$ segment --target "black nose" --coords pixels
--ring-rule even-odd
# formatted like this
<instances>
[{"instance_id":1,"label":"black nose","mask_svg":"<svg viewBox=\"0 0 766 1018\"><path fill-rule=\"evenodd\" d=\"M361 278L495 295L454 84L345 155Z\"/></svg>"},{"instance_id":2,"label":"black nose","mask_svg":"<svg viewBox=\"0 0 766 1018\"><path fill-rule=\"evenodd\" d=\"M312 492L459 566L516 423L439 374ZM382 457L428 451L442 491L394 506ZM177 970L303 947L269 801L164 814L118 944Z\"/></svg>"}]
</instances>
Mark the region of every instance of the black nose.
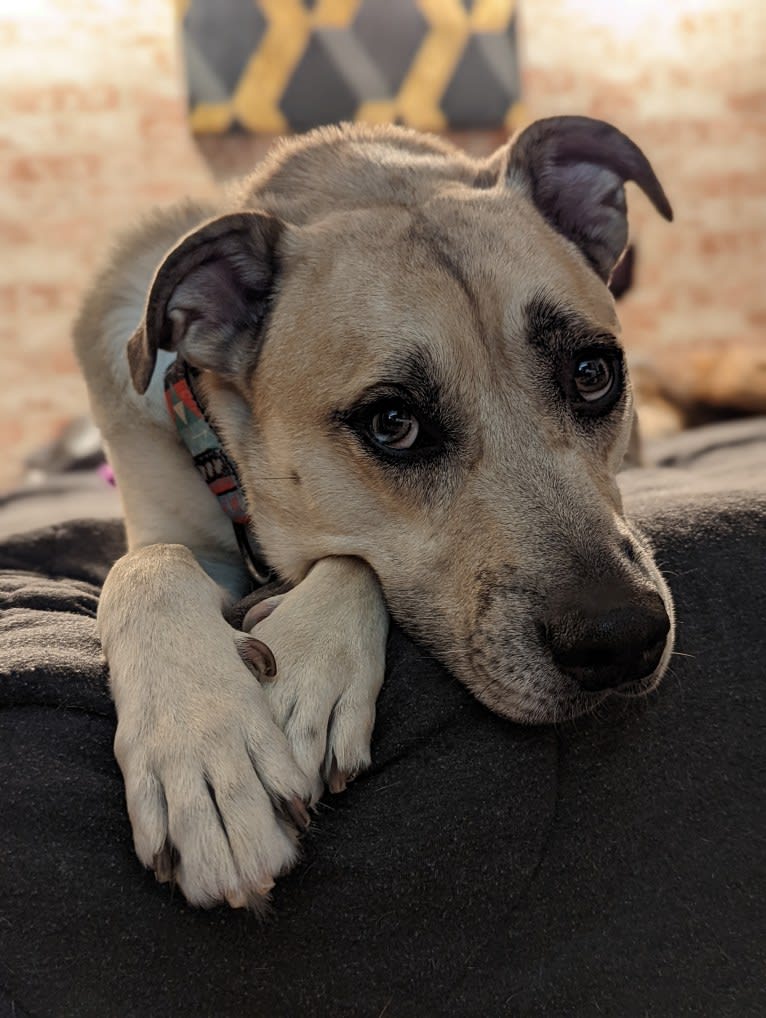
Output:
<instances>
[{"instance_id":1,"label":"black nose","mask_svg":"<svg viewBox=\"0 0 766 1018\"><path fill-rule=\"evenodd\" d=\"M642 593L620 603L607 604L597 610L591 605L586 608L579 606L559 614L546 627L547 644L559 669L577 681L585 691L593 692L617 687L649 676L657 667L664 651L670 623L663 601L657 593Z\"/></svg>"}]
</instances>

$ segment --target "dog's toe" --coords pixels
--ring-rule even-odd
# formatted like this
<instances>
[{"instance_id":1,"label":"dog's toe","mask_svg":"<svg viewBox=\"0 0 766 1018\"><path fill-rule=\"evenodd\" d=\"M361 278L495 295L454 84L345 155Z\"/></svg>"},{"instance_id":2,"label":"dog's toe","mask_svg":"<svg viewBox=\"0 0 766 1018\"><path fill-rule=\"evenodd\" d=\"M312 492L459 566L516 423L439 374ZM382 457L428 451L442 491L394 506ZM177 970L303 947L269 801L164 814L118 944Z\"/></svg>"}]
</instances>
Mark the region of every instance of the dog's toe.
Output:
<instances>
[{"instance_id":1,"label":"dog's toe","mask_svg":"<svg viewBox=\"0 0 766 1018\"><path fill-rule=\"evenodd\" d=\"M340 698L332 713L323 768L323 772L331 792L343 792L347 783L369 767L371 762L370 747L375 718L375 701L345 695Z\"/></svg>"},{"instance_id":2,"label":"dog's toe","mask_svg":"<svg viewBox=\"0 0 766 1018\"><path fill-rule=\"evenodd\" d=\"M166 841L163 847L153 858L151 867L154 872L157 882L162 883L168 883L175 881L175 875L176 867L179 861L179 856L177 851L169 840Z\"/></svg>"},{"instance_id":3,"label":"dog's toe","mask_svg":"<svg viewBox=\"0 0 766 1018\"><path fill-rule=\"evenodd\" d=\"M333 752L331 764L328 771L326 777L328 787L331 793L337 794L345 790L350 776L345 774L338 768L337 761Z\"/></svg>"}]
</instances>

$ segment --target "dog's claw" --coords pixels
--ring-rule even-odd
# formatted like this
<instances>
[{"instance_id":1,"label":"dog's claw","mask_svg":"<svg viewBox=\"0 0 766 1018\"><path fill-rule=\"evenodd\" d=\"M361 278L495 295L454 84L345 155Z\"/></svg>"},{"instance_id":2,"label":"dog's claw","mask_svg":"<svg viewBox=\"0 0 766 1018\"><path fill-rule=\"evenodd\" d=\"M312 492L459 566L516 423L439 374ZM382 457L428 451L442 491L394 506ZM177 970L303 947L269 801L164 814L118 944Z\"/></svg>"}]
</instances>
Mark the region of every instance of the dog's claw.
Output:
<instances>
[{"instance_id":1,"label":"dog's claw","mask_svg":"<svg viewBox=\"0 0 766 1018\"><path fill-rule=\"evenodd\" d=\"M305 804L299 797L294 797L289 800L283 800L283 808L299 831L304 832L310 827L310 818Z\"/></svg>"},{"instance_id":2,"label":"dog's claw","mask_svg":"<svg viewBox=\"0 0 766 1018\"><path fill-rule=\"evenodd\" d=\"M343 792L346 788L348 780L350 780L350 776L341 771L338 767L336 757L333 753L332 761L328 776L328 786L332 794L337 794Z\"/></svg>"},{"instance_id":3,"label":"dog's claw","mask_svg":"<svg viewBox=\"0 0 766 1018\"><path fill-rule=\"evenodd\" d=\"M274 881L268 880L249 890L232 891L225 895L226 902L232 909L248 909L262 916L268 911L268 896L274 885Z\"/></svg>"},{"instance_id":4,"label":"dog's claw","mask_svg":"<svg viewBox=\"0 0 766 1018\"><path fill-rule=\"evenodd\" d=\"M271 883L258 888L247 896L245 907L257 916L262 919L267 917L270 911L270 903L269 894L275 883Z\"/></svg>"},{"instance_id":5,"label":"dog's claw","mask_svg":"<svg viewBox=\"0 0 766 1018\"><path fill-rule=\"evenodd\" d=\"M240 909L248 907L249 903L249 896L243 892L235 893L233 892L226 895L226 901L229 906L234 909Z\"/></svg>"},{"instance_id":6,"label":"dog's claw","mask_svg":"<svg viewBox=\"0 0 766 1018\"><path fill-rule=\"evenodd\" d=\"M152 863L152 868L158 883L172 883L175 878L175 870L179 859L177 850L167 841L161 850L154 857Z\"/></svg>"},{"instance_id":7,"label":"dog's claw","mask_svg":"<svg viewBox=\"0 0 766 1018\"><path fill-rule=\"evenodd\" d=\"M239 653L245 663L255 668L262 680L271 680L277 675L277 665L271 649L262 641L254 637L249 636L244 639L240 640L238 644Z\"/></svg>"}]
</instances>

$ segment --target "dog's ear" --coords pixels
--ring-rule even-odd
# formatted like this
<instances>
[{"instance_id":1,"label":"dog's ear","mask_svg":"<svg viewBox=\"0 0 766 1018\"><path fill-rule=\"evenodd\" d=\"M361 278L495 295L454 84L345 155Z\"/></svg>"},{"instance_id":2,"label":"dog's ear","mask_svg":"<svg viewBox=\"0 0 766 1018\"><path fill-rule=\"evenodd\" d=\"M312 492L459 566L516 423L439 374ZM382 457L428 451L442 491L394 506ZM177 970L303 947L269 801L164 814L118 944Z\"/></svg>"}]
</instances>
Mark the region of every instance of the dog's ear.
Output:
<instances>
[{"instance_id":1,"label":"dog's ear","mask_svg":"<svg viewBox=\"0 0 766 1018\"><path fill-rule=\"evenodd\" d=\"M615 301L619 300L629 292L633 286L637 259L636 246L631 244L626 249L612 271L608 284Z\"/></svg>"},{"instance_id":2,"label":"dog's ear","mask_svg":"<svg viewBox=\"0 0 766 1018\"><path fill-rule=\"evenodd\" d=\"M145 393L152 376L158 349L176 350L193 365L215 371L233 380L254 360L277 270L277 245L283 227L280 221L262 212L229 214L208 222L186 236L168 254L156 273L150 289L143 322L130 339L127 350L133 384L139 393Z\"/></svg>"},{"instance_id":3,"label":"dog's ear","mask_svg":"<svg viewBox=\"0 0 766 1018\"><path fill-rule=\"evenodd\" d=\"M624 183L631 180L638 184L664 218L672 221L672 210L652 167L637 145L615 128L604 122L585 117L563 116L535 121L518 135L509 146L504 168L506 184L522 189L554 228L577 246L602 280L607 282L627 243L628 231Z\"/></svg>"}]
</instances>

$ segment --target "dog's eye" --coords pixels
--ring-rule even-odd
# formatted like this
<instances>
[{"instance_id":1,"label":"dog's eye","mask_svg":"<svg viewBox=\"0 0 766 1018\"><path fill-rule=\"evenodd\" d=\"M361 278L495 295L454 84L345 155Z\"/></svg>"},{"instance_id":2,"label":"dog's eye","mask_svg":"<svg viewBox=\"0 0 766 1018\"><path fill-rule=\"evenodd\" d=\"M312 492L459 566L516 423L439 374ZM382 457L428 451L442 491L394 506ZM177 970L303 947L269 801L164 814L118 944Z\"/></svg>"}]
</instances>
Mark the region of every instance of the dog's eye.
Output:
<instances>
[{"instance_id":1,"label":"dog's eye","mask_svg":"<svg viewBox=\"0 0 766 1018\"><path fill-rule=\"evenodd\" d=\"M580 396L588 402L594 402L604 397L610 390L614 380L614 373L611 365L602 357L592 357L580 361L576 364L574 376L575 385Z\"/></svg>"},{"instance_id":2,"label":"dog's eye","mask_svg":"<svg viewBox=\"0 0 766 1018\"><path fill-rule=\"evenodd\" d=\"M451 442L451 437L442 420L432 413L413 398L393 393L370 394L366 400L350 410L337 412L334 417L344 428L349 429L380 462L401 467L432 461L445 453Z\"/></svg>"},{"instance_id":3,"label":"dog's eye","mask_svg":"<svg viewBox=\"0 0 766 1018\"><path fill-rule=\"evenodd\" d=\"M380 408L372 415L369 426L370 435L377 444L387 449L404 450L412 448L418 437L420 426L417 418L413 416L406 406L400 403L391 403Z\"/></svg>"},{"instance_id":4,"label":"dog's eye","mask_svg":"<svg viewBox=\"0 0 766 1018\"><path fill-rule=\"evenodd\" d=\"M570 362L569 377L564 383L574 404L590 413L604 413L613 406L620 394L622 374L619 357L610 351L595 350L578 353Z\"/></svg>"}]
</instances>

